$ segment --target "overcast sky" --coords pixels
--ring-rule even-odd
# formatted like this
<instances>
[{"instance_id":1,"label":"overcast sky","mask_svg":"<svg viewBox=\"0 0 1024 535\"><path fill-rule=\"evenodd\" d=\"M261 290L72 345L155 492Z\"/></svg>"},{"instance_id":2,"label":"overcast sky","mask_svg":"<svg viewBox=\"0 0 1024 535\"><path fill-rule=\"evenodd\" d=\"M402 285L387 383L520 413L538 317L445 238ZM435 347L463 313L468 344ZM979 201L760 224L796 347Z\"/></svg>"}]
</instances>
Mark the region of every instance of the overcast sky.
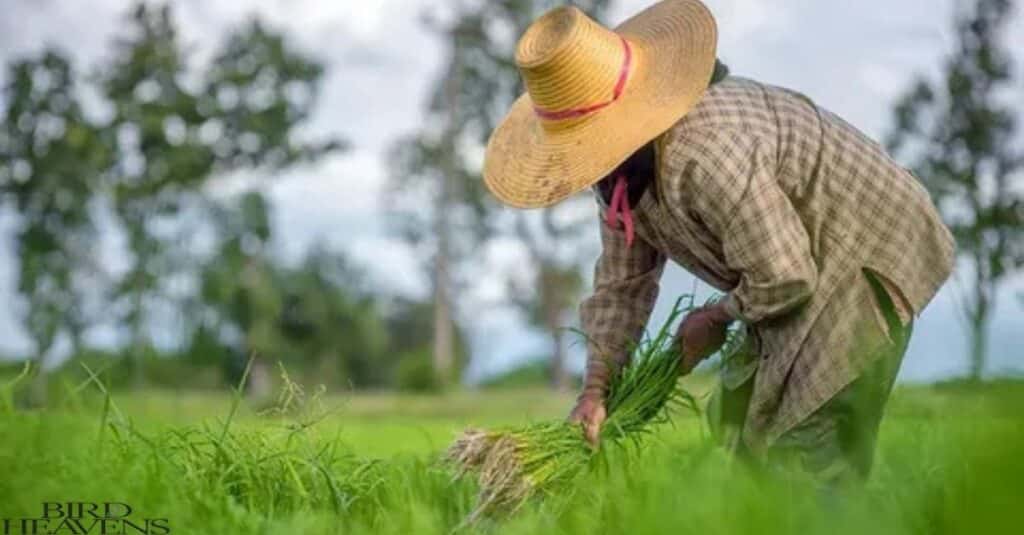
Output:
<instances>
[{"instance_id":1,"label":"overcast sky","mask_svg":"<svg viewBox=\"0 0 1024 535\"><path fill-rule=\"evenodd\" d=\"M293 171L270 187L282 253L294 257L313 241L324 241L343 249L373 269L379 284L405 292L424 294L427 285L416 272L414 257L384 233L380 207L384 150L398 136L418 127L423 101L443 54L439 44L419 23L419 14L437 0L233 0L229 2L181 0L172 2L184 38L200 61L220 40L227 30L255 12L272 25L287 31L297 44L325 59L329 69L311 133L341 135L355 144L351 152ZM708 0L720 26L720 54L736 74L798 89L878 139L889 125L890 106L915 71L933 72L952 42L949 28L952 0L864 0L857 2L823 2L819 0ZM0 0L0 61L6 62L50 44L62 47L82 65L92 65L105 54L130 2L126 0ZM964 339L953 305L952 283L920 319L903 374L904 379L929 380L964 370ZM509 312L492 312L476 325L475 338L489 341L478 346L476 371L501 369L522 356L543 353L543 339L531 334ZM1024 370L1024 315L1014 293L1024 289L1020 277L1004 290L993 327L992 368ZM0 353L22 353L30 347L17 324L9 214L0 214ZM690 290L693 280L679 269L668 271L655 321L662 317L673 295ZM610 22L616 23L652 2L648 0L618 0ZM1009 33L1014 50L1024 50L1024 18L1018 14Z\"/></svg>"}]
</instances>

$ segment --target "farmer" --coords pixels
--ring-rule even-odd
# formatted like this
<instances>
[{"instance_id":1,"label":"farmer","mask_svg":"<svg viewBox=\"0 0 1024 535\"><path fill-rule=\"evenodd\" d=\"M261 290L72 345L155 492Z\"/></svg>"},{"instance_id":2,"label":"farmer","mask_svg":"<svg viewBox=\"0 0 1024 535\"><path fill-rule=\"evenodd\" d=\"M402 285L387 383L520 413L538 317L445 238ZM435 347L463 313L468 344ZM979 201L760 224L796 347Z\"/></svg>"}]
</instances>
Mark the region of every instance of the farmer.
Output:
<instances>
[{"instance_id":1,"label":"farmer","mask_svg":"<svg viewBox=\"0 0 1024 535\"><path fill-rule=\"evenodd\" d=\"M875 143L846 122L796 92L733 76L716 59L717 29L710 11L698 0L663 0L610 31L572 7L555 9L537 20L520 40L515 56L527 89L492 135L486 151L484 178L489 190L504 203L519 208L545 208L591 187L598 201L602 252L596 266L593 294L581 306L582 327L589 339L585 382L570 420L581 423L593 443L606 414L603 402L610 376L628 362L630 346L639 340L654 305L663 268L670 259L726 295L719 301L688 314L679 329L683 373L721 348L729 325L741 321L747 342L723 358L721 387L712 400L713 429L730 447L752 459L789 459L824 481L857 481L869 474L879 421L909 341L914 316L922 311L951 273L955 246L922 185Z\"/></svg>"}]
</instances>

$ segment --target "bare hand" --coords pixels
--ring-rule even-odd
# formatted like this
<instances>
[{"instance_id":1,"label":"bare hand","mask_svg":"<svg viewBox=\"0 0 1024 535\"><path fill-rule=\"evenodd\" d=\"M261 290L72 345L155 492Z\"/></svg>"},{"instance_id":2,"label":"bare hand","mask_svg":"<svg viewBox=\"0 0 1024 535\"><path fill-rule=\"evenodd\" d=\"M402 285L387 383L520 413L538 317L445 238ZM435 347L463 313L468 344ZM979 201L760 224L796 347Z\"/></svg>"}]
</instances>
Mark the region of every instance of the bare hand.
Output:
<instances>
[{"instance_id":1,"label":"bare hand","mask_svg":"<svg viewBox=\"0 0 1024 535\"><path fill-rule=\"evenodd\" d=\"M727 329L731 319L720 304L716 304L697 309L689 313L680 326L677 333L677 344L681 344L682 354L681 373L686 374L693 370L700 362L719 350L726 341Z\"/></svg>"},{"instance_id":2,"label":"bare hand","mask_svg":"<svg viewBox=\"0 0 1024 535\"><path fill-rule=\"evenodd\" d=\"M586 440L594 447L596 448L598 444L601 427L606 419L607 415L603 400L595 396L587 396L585 395L580 397L575 407L570 414L568 419L569 423L582 424Z\"/></svg>"}]
</instances>

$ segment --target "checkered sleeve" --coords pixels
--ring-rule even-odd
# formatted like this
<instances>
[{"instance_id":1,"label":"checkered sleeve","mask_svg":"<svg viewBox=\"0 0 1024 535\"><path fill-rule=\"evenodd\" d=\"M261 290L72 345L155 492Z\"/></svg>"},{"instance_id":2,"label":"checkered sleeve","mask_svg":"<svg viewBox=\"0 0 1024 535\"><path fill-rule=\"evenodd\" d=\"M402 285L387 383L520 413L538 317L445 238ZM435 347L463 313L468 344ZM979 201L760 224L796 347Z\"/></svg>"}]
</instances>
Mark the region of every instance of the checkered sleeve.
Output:
<instances>
[{"instance_id":1,"label":"checkered sleeve","mask_svg":"<svg viewBox=\"0 0 1024 535\"><path fill-rule=\"evenodd\" d=\"M692 153L693 163L691 167L692 189L690 193L694 210L711 232L721 240L725 263L739 275L739 283L727 297L725 305L731 315L747 323L755 323L784 315L796 309L810 299L817 285L818 271L811 252L808 234L790 199L780 187L774 175L775 166L770 154L756 137L745 133L720 132L703 138L703 145L698 143Z\"/></svg>"},{"instance_id":2,"label":"checkered sleeve","mask_svg":"<svg viewBox=\"0 0 1024 535\"><path fill-rule=\"evenodd\" d=\"M666 256L637 235L631 246L627 246L625 234L621 229L614 229L601 220L602 253L596 264L593 293L581 305L580 312L582 329L587 336L588 356L584 391L604 395L610 375L629 362L631 347L639 341L657 299L660 278L666 262Z\"/></svg>"}]
</instances>

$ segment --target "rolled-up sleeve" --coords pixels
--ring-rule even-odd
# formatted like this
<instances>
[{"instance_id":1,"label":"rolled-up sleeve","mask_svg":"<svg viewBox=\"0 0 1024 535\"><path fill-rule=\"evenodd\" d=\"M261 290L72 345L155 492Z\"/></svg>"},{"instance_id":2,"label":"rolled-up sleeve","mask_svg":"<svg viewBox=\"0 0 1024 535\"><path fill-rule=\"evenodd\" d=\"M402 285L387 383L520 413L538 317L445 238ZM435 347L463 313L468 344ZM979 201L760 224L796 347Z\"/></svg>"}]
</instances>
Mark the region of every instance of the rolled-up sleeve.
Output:
<instances>
[{"instance_id":1,"label":"rolled-up sleeve","mask_svg":"<svg viewBox=\"0 0 1024 535\"><path fill-rule=\"evenodd\" d=\"M817 286L818 270L812 255L808 233L790 199L780 187L776 179L772 160L756 139L745 135L734 135L727 139L729 149L710 156L710 151L700 151L691 168L693 175L691 196L696 213L721 242L725 264L739 275L739 283L728 295L725 302L726 309L736 318L747 323L756 323L791 313L809 300Z\"/></svg>"},{"instance_id":2,"label":"rolled-up sleeve","mask_svg":"<svg viewBox=\"0 0 1024 535\"><path fill-rule=\"evenodd\" d=\"M631 246L627 246L625 234L622 230L610 228L602 219L600 223L602 250L595 269L593 294L582 302L580 312L582 329L587 337L588 355L584 389L606 389L608 376L618 368L628 363L632 346L640 340L658 296L660 278L666 262L665 255L637 235Z\"/></svg>"}]
</instances>

